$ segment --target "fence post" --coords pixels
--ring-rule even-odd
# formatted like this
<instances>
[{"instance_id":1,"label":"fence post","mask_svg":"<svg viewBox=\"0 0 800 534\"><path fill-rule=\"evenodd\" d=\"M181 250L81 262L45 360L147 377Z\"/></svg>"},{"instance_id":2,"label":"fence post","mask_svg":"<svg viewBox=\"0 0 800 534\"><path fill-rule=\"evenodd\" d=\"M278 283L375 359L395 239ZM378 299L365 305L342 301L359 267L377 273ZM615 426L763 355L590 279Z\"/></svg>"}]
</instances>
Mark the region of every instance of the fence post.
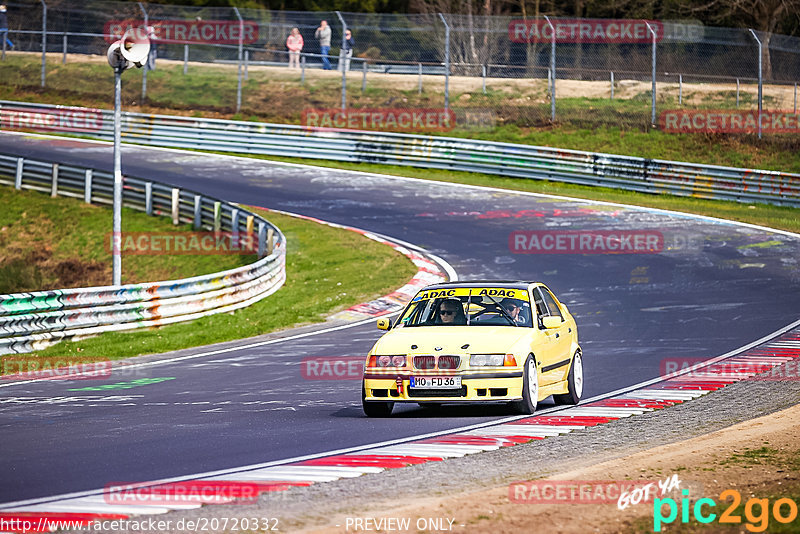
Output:
<instances>
[{"instance_id":1,"label":"fence post","mask_svg":"<svg viewBox=\"0 0 800 534\"><path fill-rule=\"evenodd\" d=\"M445 84L444 107L446 112L449 108L449 88L450 66L450 28L441 12L439 16L445 26Z\"/></svg>"},{"instance_id":2,"label":"fence post","mask_svg":"<svg viewBox=\"0 0 800 534\"><path fill-rule=\"evenodd\" d=\"M142 95L141 99L143 103L146 101L147 87L147 75L149 67L149 56L147 61L146 60L142 70ZM145 31L149 33L148 29L149 19L148 14L142 2L137 2L143 14Z\"/></svg>"},{"instance_id":3,"label":"fence post","mask_svg":"<svg viewBox=\"0 0 800 534\"><path fill-rule=\"evenodd\" d=\"M302 54L300 64L301 62L301 83L304 83L305 79L306 56Z\"/></svg>"},{"instance_id":4,"label":"fence post","mask_svg":"<svg viewBox=\"0 0 800 534\"><path fill-rule=\"evenodd\" d=\"M244 53L244 80L248 80L249 78L249 50L245 50Z\"/></svg>"},{"instance_id":5,"label":"fence post","mask_svg":"<svg viewBox=\"0 0 800 534\"><path fill-rule=\"evenodd\" d=\"M53 163L52 166L51 194L51 197L57 197L58 193L58 185L59 163Z\"/></svg>"},{"instance_id":6,"label":"fence post","mask_svg":"<svg viewBox=\"0 0 800 534\"><path fill-rule=\"evenodd\" d=\"M219 232L221 228L221 203L218 201L214 201L214 224L213 226L214 232Z\"/></svg>"},{"instance_id":7,"label":"fence post","mask_svg":"<svg viewBox=\"0 0 800 534\"><path fill-rule=\"evenodd\" d=\"M679 105L682 105L682 74L679 74Z\"/></svg>"},{"instance_id":8,"label":"fence post","mask_svg":"<svg viewBox=\"0 0 800 534\"><path fill-rule=\"evenodd\" d=\"M91 205L92 199L92 191L93 169L86 169L84 179L84 202Z\"/></svg>"},{"instance_id":9,"label":"fence post","mask_svg":"<svg viewBox=\"0 0 800 534\"><path fill-rule=\"evenodd\" d=\"M486 66L484 63L482 66L482 90L483 94L486 94L486 79L487 71Z\"/></svg>"},{"instance_id":10,"label":"fence post","mask_svg":"<svg viewBox=\"0 0 800 534\"><path fill-rule=\"evenodd\" d=\"M758 44L759 55L758 60L758 138L762 139L762 127L761 122L763 99L762 101L763 93L762 66L762 43L753 29L748 29Z\"/></svg>"},{"instance_id":11,"label":"fence post","mask_svg":"<svg viewBox=\"0 0 800 534\"><path fill-rule=\"evenodd\" d=\"M736 80L736 108L738 109L740 102L740 81L738 77Z\"/></svg>"},{"instance_id":12,"label":"fence post","mask_svg":"<svg viewBox=\"0 0 800 534\"><path fill-rule=\"evenodd\" d=\"M610 100L614 100L614 73L612 70L610 73Z\"/></svg>"},{"instance_id":13,"label":"fence post","mask_svg":"<svg viewBox=\"0 0 800 534\"><path fill-rule=\"evenodd\" d=\"M195 194L194 197L193 225L194 229L197 230L201 228L202 222L202 196L198 194Z\"/></svg>"},{"instance_id":14,"label":"fence post","mask_svg":"<svg viewBox=\"0 0 800 534\"><path fill-rule=\"evenodd\" d=\"M180 214L179 210L180 206L180 189L176 188L172 188L171 212L173 225L180 225Z\"/></svg>"},{"instance_id":15,"label":"fence post","mask_svg":"<svg viewBox=\"0 0 800 534\"><path fill-rule=\"evenodd\" d=\"M241 110L242 91L242 72L243 50L243 37L244 29L243 20L237 7L233 6L232 8L239 20L238 59L238 71L237 94L236 114Z\"/></svg>"},{"instance_id":16,"label":"fence post","mask_svg":"<svg viewBox=\"0 0 800 534\"><path fill-rule=\"evenodd\" d=\"M23 170L24 158L18 158L17 160L15 180L15 189L20 190L22 186Z\"/></svg>"},{"instance_id":17,"label":"fence post","mask_svg":"<svg viewBox=\"0 0 800 534\"><path fill-rule=\"evenodd\" d=\"M63 48L62 64L66 65L67 55L68 39L67 34L65 31L62 37L62 50Z\"/></svg>"},{"instance_id":18,"label":"fence post","mask_svg":"<svg viewBox=\"0 0 800 534\"><path fill-rule=\"evenodd\" d=\"M341 92L341 109L344 111L346 107L346 80L345 57L346 34L347 28L346 23L339 11L335 11L342 25L342 43L339 55L339 67L342 71Z\"/></svg>"},{"instance_id":19,"label":"fence post","mask_svg":"<svg viewBox=\"0 0 800 534\"><path fill-rule=\"evenodd\" d=\"M652 36L652 47L651 70L652 85L651 92L651 126L655 128L656 122L656 96L657 92L656 81L656 71L657 49L656 51L657 36L649 22L646 22L648 30Z\"/></svg>"},{"instance_id":20,"label":"fence post","mask_svg":"<svg viewBox=\"0 0 800 534\"><path fill-rule=\"evenodd\" d=\"M422 94L423 87L422 72L422 64L421 61L418 65L418 73L419 83L418 94Z\"/></svg>"},{"instance_id":21,"label":"fence post","mask_svg":"<svg viewBox=\"0 0 800 534\"><path fill-rule=\"evenodd\" d=\"M361 91L364 92L366 88L367 80L367 61L365 58L362 62L362 69L363 73L362 80L362 84Z\"/></svg>"},{"instance_id":22,"label":"fence post","mask_svg":"<svg viewBox=\"0 0 800 534\"><path fill-rule=\"evenodd\" d=\"M795 82L794 85L794 101L793 112L796 113L797 113L797 82Z\"/></svg>"},{"instance_id":23,"label":"fence post","mask_svg":"<svg viewBox=\"0 0 800 534\"><path fill-rule=\"evenodd\" d=\"M551 107L551 122L555 122L556 114L556 34L555 29L548 16L544 16L546 21L551 30L551 50L550 73L550 85Z\"/></svg>"},{"instance_id":24,"label":"fence post","mask_svg":"<svg viewBox=\"0 0 800 534\"><path fill-rule=\"evenodd\" d=\"M184 44L184 57L183 70L183 74L186 75L188 71L188 62L189 50L189 46L188 44Z\"/></svg>"},{"instance_id":25,"label":"fence post","mask_svg":"<svg viewBox=\"0 0 800 534\"><path fill-rule=\"evenodd\" d=\"M45 88L46 72L46 55L47 23L47 5L44 0L40 0L43 9L42 16L42 46L41 69L41 87Z\"/></svg>"},{"instance_id":26,"label":"fence post","mask_svg":"<svg viewBox=\"0 0 800 534\"><path fill-rule=\"evenodd\" d=\"M153 214L152 182L145 182L145 210L146 214L152 216Z\"/></svg>"}]
</instances>

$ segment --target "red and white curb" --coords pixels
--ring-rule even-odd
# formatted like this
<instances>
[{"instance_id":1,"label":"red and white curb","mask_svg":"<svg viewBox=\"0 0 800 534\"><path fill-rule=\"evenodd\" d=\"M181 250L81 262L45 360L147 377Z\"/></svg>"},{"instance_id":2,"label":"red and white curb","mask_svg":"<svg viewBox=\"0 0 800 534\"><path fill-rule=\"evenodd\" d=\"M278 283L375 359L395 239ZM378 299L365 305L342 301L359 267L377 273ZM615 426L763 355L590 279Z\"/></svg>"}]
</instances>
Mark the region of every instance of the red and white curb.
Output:
<instances>
[{"instance_id":1,"label":"red and white curb","mask_svg":"<svg viewBox=\"0 0 800 534\"><path fill-rule=\"evenodd\" d=\"M280 465L256 466L218 474L207 474L197 479L136 484L137 489L123 488L118 492L99 490L82 494L0 505L0 530L10 532L50 532L69 521L75 529L80 524L87 526L93 522L197 508L203 505L231 503L245 494L251 500L264 493L284 491L293 487L356 477L390 469L459 457L555 436L664 408L702 396L736 382L747 379L800 357L800 328L797 323L790 330L773 339L752 346L732 356L715 358L710 364L699 364L662 380L652 380L642 387L578 405L528 417L522 417L498 424L477 425L452 433L442 433L404 442L399 441L326 456L318 456ZM24 523L30 527L26 530L12 527Z\"/></svg>"}]
</instances>

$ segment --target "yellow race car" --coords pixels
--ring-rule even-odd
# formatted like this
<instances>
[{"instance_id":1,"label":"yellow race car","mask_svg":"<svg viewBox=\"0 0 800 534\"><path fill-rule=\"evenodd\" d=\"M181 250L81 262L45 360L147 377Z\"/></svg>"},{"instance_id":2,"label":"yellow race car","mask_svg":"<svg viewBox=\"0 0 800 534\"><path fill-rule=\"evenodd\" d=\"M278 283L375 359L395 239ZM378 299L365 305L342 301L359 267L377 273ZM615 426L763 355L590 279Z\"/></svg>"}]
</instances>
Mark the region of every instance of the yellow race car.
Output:
<instances>
[{"instance_id":1,"label":"yellow race car","mask_svg":"<svg viewBox=\"0 0 800 534\"><path fill-rule=\"evenodd\" d=\"M553 394L556 403L577 404L583 392L583 368L576 323L566 307L542 283L477 281L435 284L422 289L411 301L394 324L387 318L378 319L378 329L389 330L375 344L367 356L362 387L362 405L366 416L383 417L390 415L395 402L415 402L423 406L454 402L506 402L518 413L532 414L538 402Z\"/></svg>"}]
</instances>

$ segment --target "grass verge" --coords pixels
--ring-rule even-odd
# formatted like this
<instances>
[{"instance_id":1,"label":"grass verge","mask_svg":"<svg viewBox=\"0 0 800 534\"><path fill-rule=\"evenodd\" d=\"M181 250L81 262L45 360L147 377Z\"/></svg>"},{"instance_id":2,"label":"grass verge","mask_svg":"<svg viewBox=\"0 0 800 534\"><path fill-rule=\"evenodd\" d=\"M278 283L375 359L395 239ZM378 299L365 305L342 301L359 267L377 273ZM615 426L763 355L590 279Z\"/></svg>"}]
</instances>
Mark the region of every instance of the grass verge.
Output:
<instances>
[{"instance_id":1,"label":"grass verge","mask_svg":"<svg viewBox=\"0 0 800 534\"><path fill-rule=\"evenodd\" d=\"M355 233L263 210L259 210L283 231L287 239L287 282L279 291L249 307L233 312L206 317L190 322L130 333L108 333L81 341L62 342L34 355L39 357L72 356L99 358L112 360L144 354L157 353L239 339L324 320L327 315L392 291L412 277L417 270L410 261L390 248Z\"/></svg>"},{"instance_id":2,"label":"grass verge","mask_svg":"<svg viewBox=\"0 0 800 534\"><path fill-rule=\"evenodd\" d=\"M0 294L64 288L110 285L112 277L112 261L110 243L112 228L112 211L105 207L87 204L74 198L52 198L43 193L32 191L18 191L8 186L0 186L0 252ZM185 278L238 267L255 261L255 256L208 255L202 256L176 255L123 255L122 282L128 283ZM173 226L168 218L148 216L144 213L125 208L122 213L122 232L147 232L155 235L192 230L191 225Z\"/></svg>"}]
</instances>

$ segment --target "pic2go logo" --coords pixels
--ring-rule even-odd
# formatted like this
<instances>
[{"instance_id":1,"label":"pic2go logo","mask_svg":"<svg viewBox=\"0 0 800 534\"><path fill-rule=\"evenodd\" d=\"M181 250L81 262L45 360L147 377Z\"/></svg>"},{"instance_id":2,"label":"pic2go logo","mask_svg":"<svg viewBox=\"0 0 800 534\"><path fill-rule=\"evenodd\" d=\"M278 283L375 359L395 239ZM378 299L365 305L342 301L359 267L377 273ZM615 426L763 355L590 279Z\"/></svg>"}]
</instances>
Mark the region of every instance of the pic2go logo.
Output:
<instances>
[{"instance_id":1,"label":"pic2go logo","mask_svg":"<svg viewBox=\"0 0 800 534\"><path fill-rule=\"evenodd\" d=\"M672 498L654 499L653 504L653 524L654 532L661 532L663 524L672 524L676 519L680 510L682 523L688 523L691 510L696 521L705 524L711 523L717 519L717 514L711 512L711 508L716 508L717 504L712 498L702 498L697 500L693 506L689 503L688 490L684 489L680 505ZM770 499L751 498L744 504L745 528L751 532L764 532L769 526L770 512L776 521L783 524L789 524L796 520L798 515L797 505L792 499L782 498L775 501L770 509ZM742 517L735 513L742 501L739 491L729 489L720 493L719 497L720 501L732 500L730 504L719 517L719 524L742 524ZM666 517L664 513L665 506L668 511Z\"/></svg>"}]
</instances>

